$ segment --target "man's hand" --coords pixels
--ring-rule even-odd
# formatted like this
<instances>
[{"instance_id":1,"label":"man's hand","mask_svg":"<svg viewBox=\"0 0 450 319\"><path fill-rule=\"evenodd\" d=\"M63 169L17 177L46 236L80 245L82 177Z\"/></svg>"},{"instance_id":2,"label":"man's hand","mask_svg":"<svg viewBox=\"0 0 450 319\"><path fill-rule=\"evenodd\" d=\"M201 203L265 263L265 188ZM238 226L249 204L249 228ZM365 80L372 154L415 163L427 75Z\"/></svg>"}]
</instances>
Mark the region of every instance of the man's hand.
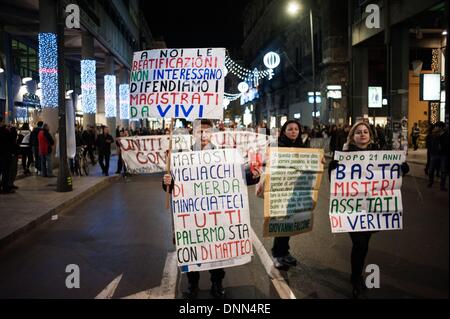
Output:
<instances>
[{"instance_id":1,"label":"man's hand","mask_svg":"<svg viewBox=\"0 0 450 319\"><path fill-rule=\"evenodd\" d=\"M165 174L163 178L163 181L166 186L170 186L172 181L172 178L170 174Z\"/></svg>"},{"instance_id":2,"label":"man's hand","mask_svg":"<svg viewBox=\"0 0 450 319\"><path fill-rule=\"evenodd\" d=\"M256 179L261 176L262 170L261 168L255 165L253 168L252 173L252 175L253 179Z\"/></svg>"}]
</instances>

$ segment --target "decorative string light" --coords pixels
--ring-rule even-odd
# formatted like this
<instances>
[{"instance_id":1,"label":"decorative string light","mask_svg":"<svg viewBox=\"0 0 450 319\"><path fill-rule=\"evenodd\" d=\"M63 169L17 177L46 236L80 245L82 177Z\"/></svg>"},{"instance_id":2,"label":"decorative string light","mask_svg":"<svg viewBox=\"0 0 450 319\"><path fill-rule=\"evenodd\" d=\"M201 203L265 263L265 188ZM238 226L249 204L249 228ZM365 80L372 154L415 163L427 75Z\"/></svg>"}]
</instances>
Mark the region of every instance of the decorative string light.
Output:
<instances>
[{"instance_id":1,"label":"decorative string light","mask_svg":"<svg viewBox=\"0 0 450 319\"><path fill-rule=\"evenodd\" d=\"M108 118L112 118L116 117L117 113L116 108L116 76L112 75L105 75L104 77L104 81L105 103L105 117Z\"/></svg>"},{"instance_id":2,"label":"decorative string light","mask_svg":"<svg viewBox=\"0 0 450 319\"><path fill-rule=\"evenodd\" d=\"M119 92L120 112L120 119L124 120L128 120L130 117L130 113L129 115L130 109L130 96L129 85L127 84L121 84L119 87Z\"/></svg>"},{"instance_id":3,"label":"decorative string light","mask_svg":"<svg viewBox=\"0 0 450 319\"><path fill-rule=\"evenodd\" d=\"M44 108L54 108L58 107L58 76L57 53L57 36L53 33L39 33L38 37L39 45L39 71L42 93L41 106Z\"/></svg>"},{"instance_id":4,"label":"decorative string light","mask_svg":"<svg viewBox=\"0 0 450 319\"><path fill-rule=\"evenodd\" d=\"M251 82L257 82L262 79L269 77L270 80L273 75L273 69L269 69L260 71L255 68L253 71L242 67L234 61L228 56L226 56L225 63L228 72L230 72L235 75L240 79L250 83Z\"/></svg>"},{"instance_id":5,"label":"decorative string light","mask_svg":"<svg viewBox=\"0 0 450 319\"><path fill-rule=\"evenodd\" d=\"M268 52L264 57L264 64L268 67L266 70L260 71L256 68L251 70L244 68L238 64L234 61L227 55L225 61L225 70L227 70L227 73L232 73L240 79L244 81L240 83L242 89L243 83L249 84L253 87L257 87L259 85L259 81L267 77L270 81L273 77L274 73L273 69L277 67L280 63L280 59L279 55L273 52ZM229 102L239 99L245 92L234 94L225 92L224 96ZM239 91L242 91L240 88Z\"/></svg>"},{"instance_id":6,"label":"decorative string light","mask_svg":"<svg viewBox=\"0 0 450 319\"><path fill-rule=\"evenodd\" d=\"M82 100L82 110L84 114L96 114L97 110L96 108L97 104L96 97L97 92L96 91L96 60L81 60L81 87L83 99Z\"/></svg>"}]
</instances>

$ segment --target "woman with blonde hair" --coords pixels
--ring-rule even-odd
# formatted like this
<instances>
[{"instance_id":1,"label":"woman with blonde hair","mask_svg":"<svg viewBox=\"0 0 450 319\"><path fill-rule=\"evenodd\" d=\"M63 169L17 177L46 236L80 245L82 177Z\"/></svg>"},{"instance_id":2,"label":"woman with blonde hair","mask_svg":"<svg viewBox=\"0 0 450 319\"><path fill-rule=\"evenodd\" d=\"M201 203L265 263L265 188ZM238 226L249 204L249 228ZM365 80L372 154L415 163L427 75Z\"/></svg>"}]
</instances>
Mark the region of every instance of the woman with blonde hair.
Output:
<instances>
[{"instance_id":1,"label":"woman with blonde hair","mask_svg":"<svg viewBox=\"0 0 450 319\"><path fill-rule=\"evenodd\" d=\"M370 238L374 231L362 231L358 232L350 232L348 233L352 241L351 262L351 283L353 287L352 294L354 298L360 298L362 291L366 289L365 282L363 276L363 272L365 261L368 251ZM347 140L343 147L343 151L347 152L375 151L380 150L374 140L374 135L368 123L364 122L356 122L349 132ZM331 177L331 171L337 168L339 164L336 160L330 162L328 170L329 172L329 177ZM403 175L407 174L409 170L408 164L406 162L401 165Z\"/></svg>"}]
</instances>

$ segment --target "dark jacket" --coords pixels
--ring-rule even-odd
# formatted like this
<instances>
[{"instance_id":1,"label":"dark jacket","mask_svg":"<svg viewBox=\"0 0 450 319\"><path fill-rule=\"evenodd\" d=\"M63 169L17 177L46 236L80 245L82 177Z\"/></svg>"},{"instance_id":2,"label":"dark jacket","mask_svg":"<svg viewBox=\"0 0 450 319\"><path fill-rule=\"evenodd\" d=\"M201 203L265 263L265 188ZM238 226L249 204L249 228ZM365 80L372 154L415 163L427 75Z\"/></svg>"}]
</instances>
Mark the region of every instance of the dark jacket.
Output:
<instances>
[{"instance_id":1,"label":"dark jacket","mask_svg":"<svg viewBox=\"0 0 450 319\"><path fill-rule=\"evenodd\" d=\"M39 127L35 127L31 133L30 138L30 143L32 147L38 147L39 143L38 142L38 135L41 129L43 128Z\"/></svg>"},{"instance_id":2,"label":"dark jacket","mask_svg":"<svg viewBox=\"0 0 450 319\"><path fill-rule=\"evenodd\" d=\"M449 138L448 133L446 130L437 127L433 129L432 133L430 135L428 147L428 151L431 156L444 156L448 155L449 142L448 140Z\"/></svg>"},{"instance_id":3,"label":"dark jacket","mask_svg":"<svg viewBox=\"0 0 450 319\"><path fill-rule=\"evenodd\" d=\"M0 157L8 158L11 157L14 152L15 147L15 143L13 135L10 130L10 129L6 128L6 126L0 126Z\"/></svg>"},{"instance_id":4,"label":"dark jacket","mask_svg":"<svg viewBox=\"0 0 450 319\"><path fill-rule=\"evenodd\" d=\"M95 134L96 133L85 130L84 132L83 130L82 136L83 142L90 148L95 146L95 142L96 142L95 138Z\"/></svg>"},{"instance_id":5,"label":"dark jacket","mask_svg":"<svg viewBox=\"0 0 450 319\"><path fill-rule=\"evenodd\" d=\"M39 147L39 155L43 155L44 156L48 155L52 153L52 146L54 146L54 141L51 135L48 130L40 130L38 135Z\"/></svg>"},{"instance_id":6,"label":"dark jacket","mask_svg":"<svg viewBox=\"0 0 450 319\"><path fill-rule=\"evenodd\" d=\"M295 141L293 141L288 138L284 135L281 135L278 139L278 147L289 147L306 148L308 144L304 144L300 135L299 136Z\"/></svg>"},{"instance_id":7,"label":"dark jacket","mask_svg":"<svg viewBox=\"0 0 450 319\"><path fill-rule=\"evenodd\" d=\"M105 135L106 134L99 134L97 138L96 144L98 148L99 153L108 154L112 153L111 152L111 145L114 141L113 137L109 134Z\"/></svg>"}]
</instances>

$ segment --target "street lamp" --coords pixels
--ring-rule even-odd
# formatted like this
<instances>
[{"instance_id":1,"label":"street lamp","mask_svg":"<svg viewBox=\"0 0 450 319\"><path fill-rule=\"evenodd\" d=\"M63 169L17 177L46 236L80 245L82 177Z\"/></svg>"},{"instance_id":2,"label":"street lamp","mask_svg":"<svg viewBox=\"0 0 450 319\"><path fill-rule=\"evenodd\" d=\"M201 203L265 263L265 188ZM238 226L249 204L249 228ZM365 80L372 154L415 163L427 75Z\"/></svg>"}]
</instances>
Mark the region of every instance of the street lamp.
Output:
<instances>
[{"instance_id":1,"label":"street lamp","mask_svg":"<svg viewBox=\"0 0 450 319\"><path fill-rule=\"evenodd\" d=\"M310 27L310 32L311 40L310 38L311 46L311 50L312 72L312 76L313 92L316 92L315 69L315 59L314 36L314 30L313 19L312 8L309 9ZM300 10L300 6L297 2L293 1L292 1L288 3L287 9L287 13L292 16L296 16L299 10ZM315 96L314 95L313 108L313 126L315 126L317 121L316 117L317 111L317 105Z\"/></svg>"}]
</instances>

